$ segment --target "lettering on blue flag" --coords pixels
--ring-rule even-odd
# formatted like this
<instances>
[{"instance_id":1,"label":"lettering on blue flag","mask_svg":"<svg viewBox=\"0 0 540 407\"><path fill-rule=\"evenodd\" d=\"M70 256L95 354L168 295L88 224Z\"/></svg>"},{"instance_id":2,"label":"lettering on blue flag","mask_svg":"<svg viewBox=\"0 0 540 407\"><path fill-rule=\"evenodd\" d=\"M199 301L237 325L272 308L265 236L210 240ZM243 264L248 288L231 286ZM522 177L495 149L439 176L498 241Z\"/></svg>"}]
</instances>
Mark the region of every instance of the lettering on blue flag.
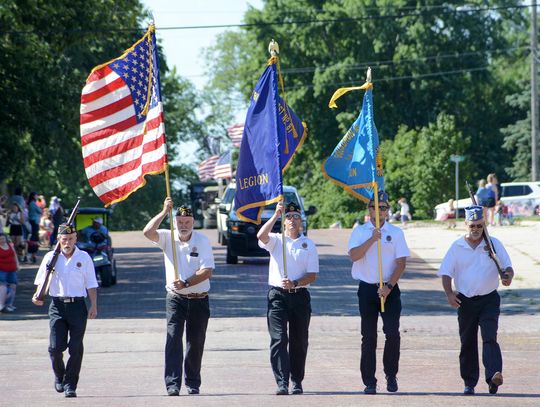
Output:
<instances>
[{"instance_id":1,"label":"lettering on blue flag","mask_svg":"<svg viewBox=\"0 0 540 407\"><path fill-rule=\"evenodd\" d=\"M373 186L376 182L379 190L384 190L384 179L378 134L374 121L373 110L372 90L371 85L364 94L362 109L358 117L323 165L323 172L325 176L354 196L365 202L369 201L373 195Z\"/></svg>"},{"instance_id":2,"label":"lettering on blue flag","mask_svg":"<svg viewBox=\"0 0 540 407\"><path fill-rule=\"evenodd\" d=\"M283 196L283 188L282 174L291 163L294 156L303 143L307 134L307 128L279 95L276 63L277 59L271 58L268 66L264 71L254 89L246 117L240 150L236 175L235 209L238 217L243 220L259 224L264 206L281 200Z\"/></svg>"}]
</instances>

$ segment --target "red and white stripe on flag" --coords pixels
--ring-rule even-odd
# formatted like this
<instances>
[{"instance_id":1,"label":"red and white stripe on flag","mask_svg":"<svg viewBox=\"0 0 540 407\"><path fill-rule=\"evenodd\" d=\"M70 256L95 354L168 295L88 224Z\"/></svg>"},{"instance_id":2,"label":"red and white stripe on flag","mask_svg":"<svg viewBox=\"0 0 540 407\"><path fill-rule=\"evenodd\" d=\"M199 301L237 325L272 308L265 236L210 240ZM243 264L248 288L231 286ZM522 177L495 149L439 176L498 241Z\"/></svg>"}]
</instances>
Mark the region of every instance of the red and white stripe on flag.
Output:
<instances>
[{"instance_id":1,"label":"red and white stripe on flag","mask_svg":"<svg viewBox=\"0 0 540 407\"><path fill-rule=\"evenodd\" d=\"M234 146L239 148L241 144L244 128L244 124L235 124L227 128L228 135L230 138Z\"/></svg>"},{"instance_id":2,"label":"red and white stripe on flag","mask_svg":"<svg viewBox=\"0 0 540 407\"><path fill-rule=\"evenodd\" d=\"M160 173L165 170L167 163L163 110L160 93L159 70L153 25L143 37L120 57L93 69L86 82L81 94L80 124L82 152L85 170L90 184L96 194L106 206L124 200L133 192L145 185L144 175Z\"/></svg>"},{"instance_id":3,"label":"red and white stripe on flag","mask_svg":"<svg viewBox=\"0 0 540 407\"><path fill-rule=\"evenodd\" d=\"M214 171L216 164L219 159L219 155L214 155L201 162L198 167L198 174L200 181L206 181L212 178L214 173Z\"/></svg>"},{"instance_id":4,"label":"red and white stripe on flag","mask_svg":"<svg viewBox=\"0 0 540 407\"><path fill-rule=\"evenodd\" d=\"M213 179L231 179L232 177L231 152L229 151L222 155L216 163L213 175Z\"/></svg>"}]
</instances>

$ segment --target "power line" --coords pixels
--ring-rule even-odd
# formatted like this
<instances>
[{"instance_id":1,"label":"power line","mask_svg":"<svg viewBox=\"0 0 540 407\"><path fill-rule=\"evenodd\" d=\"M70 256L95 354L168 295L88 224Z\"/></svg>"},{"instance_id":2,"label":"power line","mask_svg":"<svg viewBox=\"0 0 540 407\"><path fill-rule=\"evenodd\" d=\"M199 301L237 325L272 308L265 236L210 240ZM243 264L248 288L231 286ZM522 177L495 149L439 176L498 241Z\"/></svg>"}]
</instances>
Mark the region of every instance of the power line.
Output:
<instances>
[{"instance_id":1,"label":"power line","mask_svg":"<svg viewBox=\"0 0 540 407\"><path fill-rule=\"evenodd\" d=\"M331 19L323 19L319 20L315 19L298 20L250 23L186 26L156 27L156 31L175 30L186 30L228 28L240 28L278 26L315 24L338 23L344 23L370 20L399 19L407 17L420 17L426 14L422 8L417 9L410 7L411 11L407 11L403 13L383 15L366 15L362 16ZM474 12L485 12L503 10L520 9L529 8L531 5L516 5L512 6L478 7L468 7L462 6L453 9L447 6L439 6L446 9L439 14L471 13ZM93 33L116 32L138 32L144 30L143 28L120 28L114 29L93 30L74 29L66 30L55 30L54 33ZM7 31L0 31L1 35L10 34L23 34L52 33L54 32L37 31L33 30L21 31ZM424 7L429 11L430 8L434 9L438 6ZM409 8L402 8L396 10L407 10ZM382 11L387 9L378 9Z\"/></svg>"},{"instance_id":2,"label":"power line","mask_svg":"<svg viewBox=\"0 0 540 407\"><path fill-rule=\"evenodd\" d=\"M312 73L311 72L319 71L323 72L333 70L359 70L366 69L369 67L383 67L387 65L398 65L408 63L432 61L442 59L459 58L478 55L503 53L523 49L528 49L528 46L519 46L517 47L511 47L503 49L499 49L470 52L456 53L422 57L412 59L394 60L370 61L361 64L355 65L332 66L324 67L306 67L282 69L282 74Z\"/></svg>"}]
</instances>

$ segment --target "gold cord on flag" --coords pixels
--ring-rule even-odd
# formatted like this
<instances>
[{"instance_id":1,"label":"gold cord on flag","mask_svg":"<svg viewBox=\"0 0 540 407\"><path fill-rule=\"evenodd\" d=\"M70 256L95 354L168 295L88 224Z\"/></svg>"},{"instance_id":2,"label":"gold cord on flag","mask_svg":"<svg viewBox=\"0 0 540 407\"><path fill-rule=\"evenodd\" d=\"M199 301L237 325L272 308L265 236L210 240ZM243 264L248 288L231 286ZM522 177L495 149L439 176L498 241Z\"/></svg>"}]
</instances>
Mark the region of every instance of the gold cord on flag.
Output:
<instances>
[{"instance_id":1,"label":"gold cord on flag","mask_svg":"<svg viewBox=\"0 0 540 407\"><path fill-rule=\"evenodd\" d=\"M337 108L336 102L340 97L349 92L355 90L366 90L372 88L373 84L371 82L371 68L368 68L366 81L363 85L359 86L351 87L338 88L334 93L331 98L329 104L329 108Z\"/></svg>"}]
</instances>

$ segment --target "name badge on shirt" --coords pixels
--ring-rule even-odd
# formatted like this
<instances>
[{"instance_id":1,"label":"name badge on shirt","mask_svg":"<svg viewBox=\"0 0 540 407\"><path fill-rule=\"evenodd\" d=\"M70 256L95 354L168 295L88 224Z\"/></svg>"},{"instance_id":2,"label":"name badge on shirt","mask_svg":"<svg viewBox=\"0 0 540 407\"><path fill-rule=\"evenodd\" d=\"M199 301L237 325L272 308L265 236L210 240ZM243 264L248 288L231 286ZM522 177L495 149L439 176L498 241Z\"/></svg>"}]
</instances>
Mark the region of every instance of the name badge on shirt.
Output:
<instances>
[{"instance_id":1,"label":"name badge on shirt","mask_svg":"<svg viewBox=\"0 0 540 407\"><path fill-rule=\"evenodd\" d=\"M192 257L197 257L200 255L197 252L197 248L195 247L193 247L191 253L189 255Z\"/></svg>"}]
</instances>

